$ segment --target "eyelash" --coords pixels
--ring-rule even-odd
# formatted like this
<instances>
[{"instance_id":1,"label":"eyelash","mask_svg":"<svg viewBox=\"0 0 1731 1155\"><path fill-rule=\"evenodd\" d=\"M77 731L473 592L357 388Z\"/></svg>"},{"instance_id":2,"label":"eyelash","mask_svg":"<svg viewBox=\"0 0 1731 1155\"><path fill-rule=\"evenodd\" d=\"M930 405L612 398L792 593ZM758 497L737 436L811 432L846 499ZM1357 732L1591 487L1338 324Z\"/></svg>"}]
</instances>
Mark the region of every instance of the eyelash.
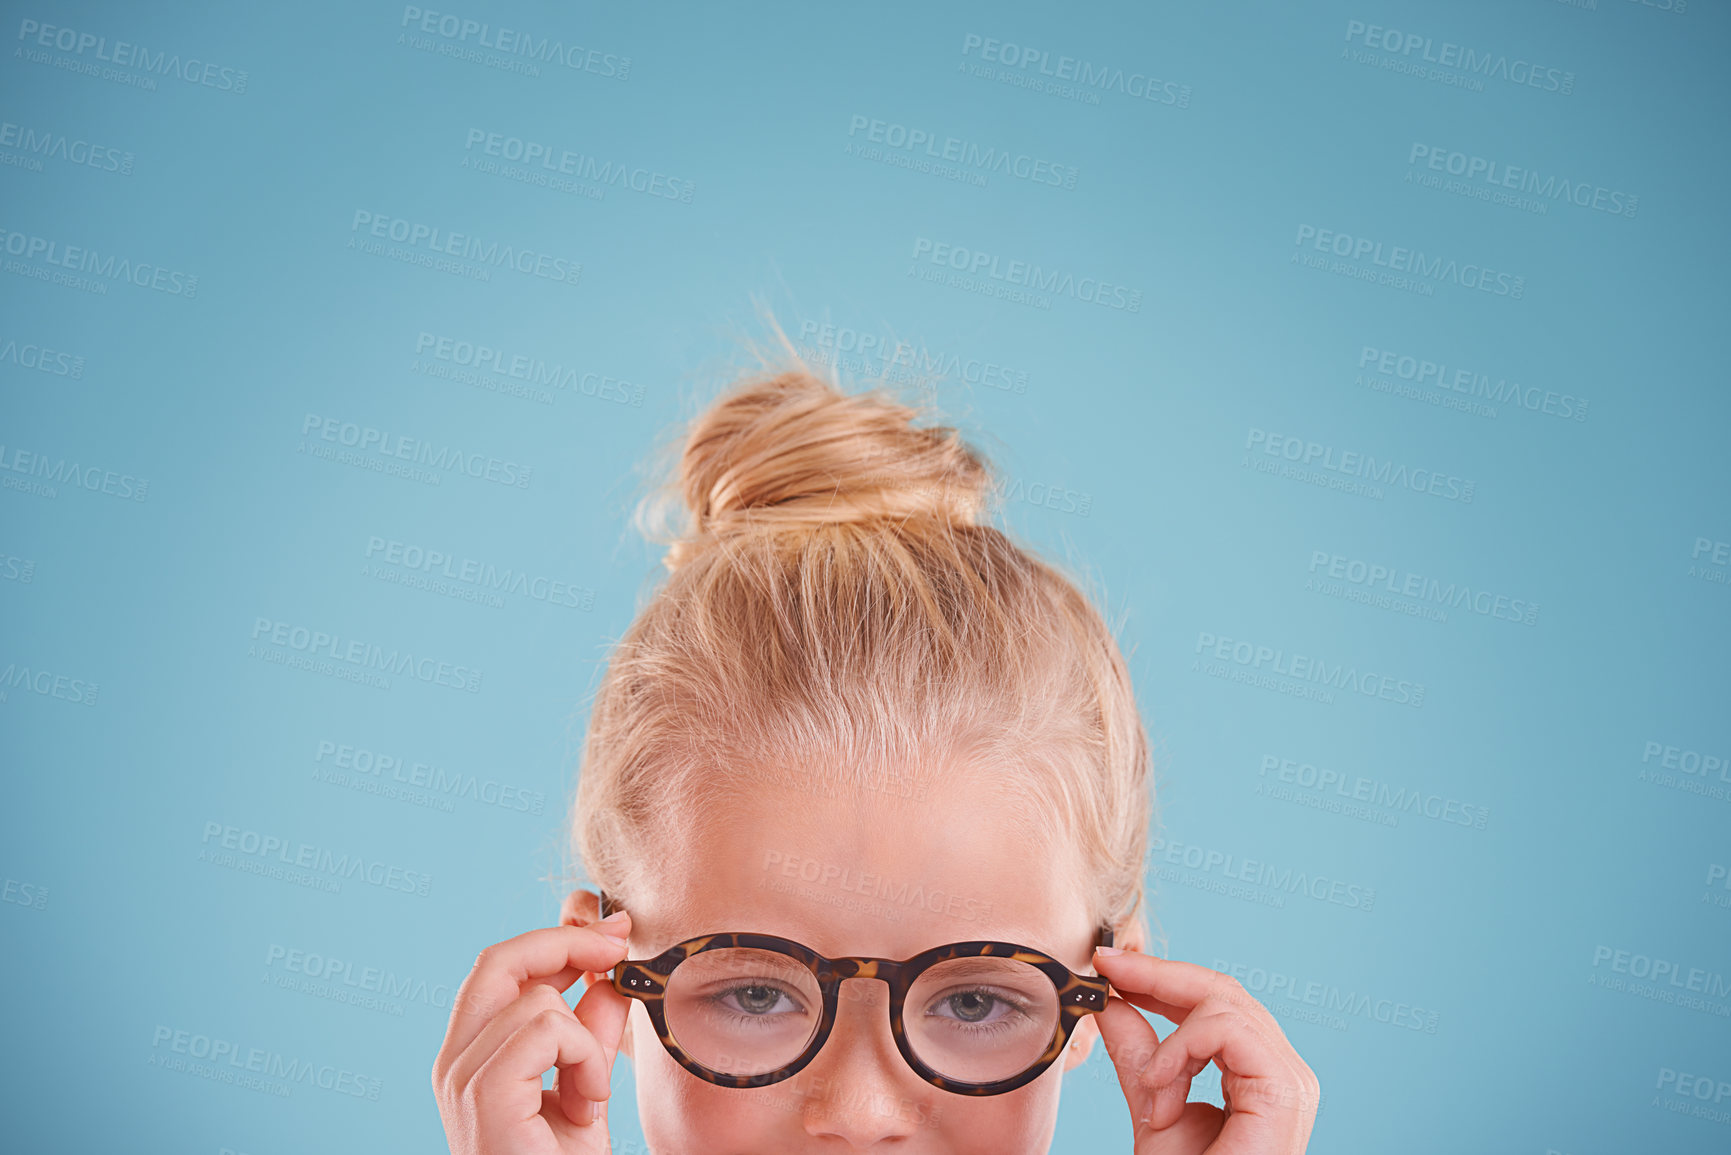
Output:
<instances>
[{"instance_id":1,"label":"eyelash","mask_svg":"<svg viewBox=\"0 0 1731 1155\"><path fill-rule=\"evenodd\" d=\"M754 986L761 986L775 991L780 996L801 1009L798 1013L803 1013L804 1009L795 995L772 981L747 981L734 984L709 997L711 1005L733 1022L760 1026L767 1023L778 1014L784 1014L789 1012L766 1013L754 1015L737 1010L727 1005L723 1000L741 990Z\"/></svg>"},{"instance_id":2,"label":"eyelash","mask_svg":"<svg viewBox=\"0 0 1731 1155\"><path fill-rule=\"evenodd\" d=\"M1009 1008L1011 1014L1027 1017L1026 1007L1021 1001L988 987L968 987L946 991L933 1000L931 1005L937 1005L948 999L967 994L980 994ZM985 1034L1011 1029L1007 1022L971 1023L946 1016L931 1016L943 1018L970 1033Z\"/></svg>"},{"instance_id":3,"label":"eyelash","mask_svg":"<svg viewBox=\"0 0 1731 1155\"><path fill-rule=\"evenodd\" d=\"M795 995L773 981L737 983L711 996L708 1001L721 1014L735 1024L747 1024L758 1027L768 1025L772 1019L785 1012L751 1014L737 1010L723 1001L740 990L755 986L761 986L775 991L799 1009L796 1014L804 1011ZM1022 1001L989 987L978 986L950 989L937 996L929 1005L934 1006L959 995L979 994L1008 1008L1010 1014L1027 1018L1027 1010ZM992 1034L1012 1029L1008 1022L971 1023L950 1016L932 1015L953 1024L950 1029L960 1029L975 1035Z\"/></svg>"}]
</instances>

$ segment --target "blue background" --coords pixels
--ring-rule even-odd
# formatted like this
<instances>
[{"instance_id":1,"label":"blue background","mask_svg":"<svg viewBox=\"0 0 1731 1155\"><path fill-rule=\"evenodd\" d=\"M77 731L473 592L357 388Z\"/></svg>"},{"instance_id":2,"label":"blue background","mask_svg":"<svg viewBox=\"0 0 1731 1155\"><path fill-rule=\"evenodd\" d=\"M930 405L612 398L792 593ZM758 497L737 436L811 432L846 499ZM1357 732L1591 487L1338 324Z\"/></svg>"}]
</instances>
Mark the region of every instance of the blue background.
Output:
<instances>
[{"instance_id":1,"label":"blue background","mask_svg":"<svg viewBox=\"0 0 1731 1155\"><path fill-rule=\"evenodd\" d=\"M1352 4L825 6L470 4L453 15L595 50L572 66L483 50L392 4L9 5L0 89L0 260L0 585L3 754L0 1095L17 1149L245 1152L433 1150L443 1141L428 1079L449 996L482 946L553 920L568 877L564 822L587 699L607 650L660 570L629 522L649 453L726 380L767 307L812 358L857 381L896 340L918 351L891 376L963 427L1000 467L1004 522L1105 591L1156 747L1161 825L1149 883L1171 955L1235 972L1271 1006L1324 1087L1316 1150L1722 1151L1731 1145L1731 759L1725 341L1727 11L1714 3L1363 3ZM481 672L476 692L393 673L384 687L289 665L277 622ZM348 1074L342 1087L245 1088L163 1066L178 1031ZM437 484L335 459L345 423L531 470L523 487L426 466ZM1054 1152L1123 1149L1128 1115L1103 1052L1069 1077ZM514 179L473 132L565 149L691 195ZM471 258L451 272L369 230L389 218L581 265L572 284ZM1049 162L1057 185L963 162L935 173L890 124ZM529 576L545 598L390 564L391 542ZM561 371L537 396L486 366L459 380L438 342L480 344ZM1270 673L1275 650L1388 677L1410 704ZM319 889L270 875L264 838L367 864ZM1448 173L1451 152L1581 186L1601 207ZM476 788L407 790L385 763L339 771L337 746L433 765ZM1483 376L1501 402L1403 380L1420 359ZM1448 42L1542 78L1538 85L1431 64ZM1343 479L1345 452L1394 462L1417 486ZM1401 599L1345 577L1376 564L1432 593ZM1062 56L1107 72L1105 86L1045 89ZM1018 299L1006 272L1016 260L1069 279ZM1433 273L1380 282L1396 246L1423 251ZM1325 886L1244 883L1245 859ZM624 1064L614 1133L637 1135ZM1088 301L1098 280L1138 294ZM149 55L104 62L122 40Z\"/></svg>"}]
</instances>

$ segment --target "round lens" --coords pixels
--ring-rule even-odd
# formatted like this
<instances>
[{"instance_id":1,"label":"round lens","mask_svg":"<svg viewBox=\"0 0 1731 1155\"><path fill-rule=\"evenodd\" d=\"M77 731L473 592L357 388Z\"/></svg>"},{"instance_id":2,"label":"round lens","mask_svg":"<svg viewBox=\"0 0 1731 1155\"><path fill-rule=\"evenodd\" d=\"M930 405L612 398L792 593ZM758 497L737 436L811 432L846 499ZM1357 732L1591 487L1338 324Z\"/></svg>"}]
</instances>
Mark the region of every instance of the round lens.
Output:
<instances>
[{"instance_id":1,"label":"round lens","mask_svg":"<svg viewBox=\"0 0 1731 1155\"><path fill-rule=\"evenodd\" d=\"M815 1033L822 1016L822 995L814 975L795 959L772 951L740 948L719 948L694 954L679 964L668 979L664 999L667 1027L677 1043L695 1062L718 1073L745 1076L765 1074L789 1065L800 1056Z\"/></svg>"},{"instance_id":2,"label":"round lens","mask_svg":"<svg viewBox=\"0 0 1731 1155\"><path fill-rule=\"evenodd\" d=\"M1058 991L1046 974L1032 964L1009 958L967 957L939 962L921 973L904 999L903 1024L910 1047L923 1063L945 1077L961 1082L988 1083L1012 1078L1036 1064L1053 1041L1059 1019Z\"/></svg>"}]
</instances>

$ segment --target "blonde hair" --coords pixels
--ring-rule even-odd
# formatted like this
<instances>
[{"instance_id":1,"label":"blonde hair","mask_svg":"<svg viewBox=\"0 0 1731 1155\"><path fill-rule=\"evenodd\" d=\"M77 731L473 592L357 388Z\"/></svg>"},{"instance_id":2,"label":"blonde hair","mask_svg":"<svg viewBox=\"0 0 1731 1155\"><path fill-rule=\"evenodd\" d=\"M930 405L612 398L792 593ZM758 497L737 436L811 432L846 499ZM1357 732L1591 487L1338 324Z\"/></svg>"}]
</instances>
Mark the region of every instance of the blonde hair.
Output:
<instances>
[{"instance_id":1,"label":"blonde hair","mask_svg":"<svg viewBox=\"0 0 1731 1155\"><path fill-rule=\"evenodd\" d=\"M1094 917L1124 932L1141 921L1144 864L1153 806L1149 747L1122 655L1100 614L1072 581L982 520L994 491L988 465L951 427L916 427L923 414L881 390L845 393L792 358L741 380L715 400L689 427L672 481L639 512L666 512L677 496L686 517L664 560L670 574L615 646L593 702L573 812L574 847L591 881L624 904L654 874L657 840L746 797L751 786L793 774L862 782L875 773L938 773L963 764L993 775L1027 827L1075 848Z\"/></svg>"}]
</instances>

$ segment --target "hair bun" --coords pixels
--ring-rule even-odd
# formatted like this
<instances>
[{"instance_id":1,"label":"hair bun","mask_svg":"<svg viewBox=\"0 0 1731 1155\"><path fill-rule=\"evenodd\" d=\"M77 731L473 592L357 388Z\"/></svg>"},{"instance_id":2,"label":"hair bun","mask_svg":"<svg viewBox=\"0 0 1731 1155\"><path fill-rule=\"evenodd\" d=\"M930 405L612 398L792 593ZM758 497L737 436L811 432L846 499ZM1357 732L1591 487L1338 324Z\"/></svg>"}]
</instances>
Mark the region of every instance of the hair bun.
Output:
<instances>
[{"instance_id":1,"label":"hair bun","mask_svg":"<svg viewBox=\"0 0 1731 1155\"><path fill-rule=\"evenodd\" d=\"M975 524L991 486L987 466L950 426L913 427L921 412L878 391L847 394L802 369L744 382L718 397L694 424L684 445L679 467L679 489L693 520L691 536L674 544L667 561L671 569L700 541L747 529L791 531L841 523L887 522L929 517L954 524Z\"/></svg>"}]
</instances>

